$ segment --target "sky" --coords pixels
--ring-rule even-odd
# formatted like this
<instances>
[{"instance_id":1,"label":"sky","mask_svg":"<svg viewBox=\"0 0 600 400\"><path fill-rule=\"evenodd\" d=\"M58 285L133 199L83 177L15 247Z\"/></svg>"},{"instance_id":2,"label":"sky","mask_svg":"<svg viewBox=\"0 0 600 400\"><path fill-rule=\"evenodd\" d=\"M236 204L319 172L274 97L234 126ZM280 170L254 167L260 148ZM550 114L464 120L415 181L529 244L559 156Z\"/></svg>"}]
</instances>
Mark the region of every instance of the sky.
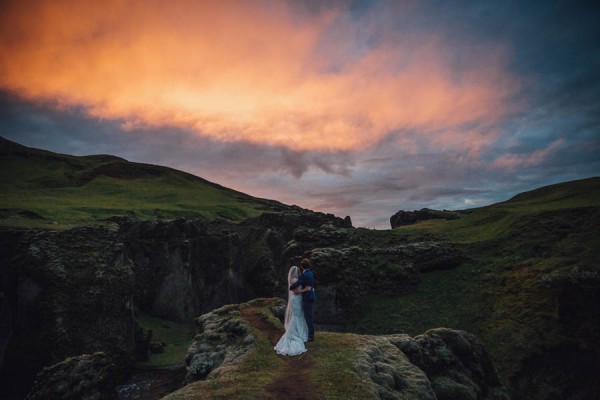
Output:
<instances>
[{"instance_id":1,"label":"sky","mask_svg":"<svg viewBox=\"0 0 600 400\"><path fill-rule=\"evenodd\" d=\"M246 193L352 219L354 226L389 229L389 218L398 210L472 208L506 200L517 193L549 184L600 175L600 3L591 1L230 1L127 1L1 0L0 5L0 135L28 146L74 155L113 154L134 161L170 166Z\"/></svg>"}]
</instances>

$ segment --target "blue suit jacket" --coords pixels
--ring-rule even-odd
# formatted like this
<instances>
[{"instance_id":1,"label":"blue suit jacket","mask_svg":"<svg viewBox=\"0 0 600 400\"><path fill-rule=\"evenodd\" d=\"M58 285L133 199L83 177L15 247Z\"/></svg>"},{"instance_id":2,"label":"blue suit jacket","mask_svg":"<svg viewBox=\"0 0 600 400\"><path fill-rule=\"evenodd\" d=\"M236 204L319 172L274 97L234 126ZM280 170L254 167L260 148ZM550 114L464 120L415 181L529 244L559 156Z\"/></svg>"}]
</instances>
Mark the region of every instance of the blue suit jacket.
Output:
<instances>
[{"instance_id":1,"label":"blue suit jacket","mask_svg":"<svg viewBox=\"0 0 600 400\"><path fill-rule=\"evenodd\" d=\"M290 286L289 290L293 290L301 285L302 287L311 286L312 290L307 292L302 293L303 299L302 297L303 302L307 302L307 303L315 301L316 295L314 289L314 274L310 269L306 269L299 277L297 282L296 282Z\"/></svg>"}]
</instances>

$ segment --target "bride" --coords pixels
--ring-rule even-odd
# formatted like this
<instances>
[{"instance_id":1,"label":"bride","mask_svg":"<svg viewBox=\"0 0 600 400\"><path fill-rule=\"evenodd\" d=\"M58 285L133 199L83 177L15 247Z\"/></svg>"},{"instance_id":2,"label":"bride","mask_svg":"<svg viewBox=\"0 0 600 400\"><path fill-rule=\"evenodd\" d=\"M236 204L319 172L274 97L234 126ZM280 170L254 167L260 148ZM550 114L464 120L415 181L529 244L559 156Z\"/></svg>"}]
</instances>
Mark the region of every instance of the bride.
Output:
<instances>
[{"instance_id":1,"label":"bride","mask_svg":"<svg viewBox=\"0 0 600 400\"><path fill-rule=\"evenodd\" d=\"M308 338L308 328L303 314L302 305L302 293L312 289L308 286L304 288L299 287L294 290L289 292L284 325L286 331L274 348L278 354L290 356L298 355L307 351L304 343ZM288 276L288 288L297 281L301 271L298 266L292 266L289 271Z\"/></svg>"}]
</instances>

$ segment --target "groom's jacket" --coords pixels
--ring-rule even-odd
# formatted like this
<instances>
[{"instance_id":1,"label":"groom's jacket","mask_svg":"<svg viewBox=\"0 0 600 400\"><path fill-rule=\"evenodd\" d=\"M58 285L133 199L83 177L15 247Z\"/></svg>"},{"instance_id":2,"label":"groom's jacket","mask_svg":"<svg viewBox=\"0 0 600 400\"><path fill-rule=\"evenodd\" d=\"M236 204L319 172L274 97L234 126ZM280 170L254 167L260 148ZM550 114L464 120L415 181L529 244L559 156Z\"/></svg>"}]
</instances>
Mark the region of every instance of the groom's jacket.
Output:
<instances>
[{"instance_id":1,"label":"groom's jacket","mask_svg":"<svg viewBox=\"0 0 600 400\"><path fill-rule=\"evenodd\" d=\"M303 272L295 283L290 286L289 290L293 290L297 288L300 284L302 287L311 286L312 290L307 292L302 293L303 299L302 297L303 302L313 302L316 300L316 296L314 288L314 273L309 269L303 270Z\"/></svg>"}]
</instances>

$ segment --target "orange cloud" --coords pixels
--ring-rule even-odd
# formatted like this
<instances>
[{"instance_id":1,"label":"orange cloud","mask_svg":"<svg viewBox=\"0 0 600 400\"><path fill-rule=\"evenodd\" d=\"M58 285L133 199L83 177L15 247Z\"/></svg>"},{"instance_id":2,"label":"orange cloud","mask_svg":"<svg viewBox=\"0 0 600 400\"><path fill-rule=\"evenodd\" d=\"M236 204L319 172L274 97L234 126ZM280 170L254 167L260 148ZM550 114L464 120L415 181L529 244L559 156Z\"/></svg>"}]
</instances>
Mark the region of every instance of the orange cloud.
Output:
<instances>
[{"instance_id":1,"label":"orange cloud","mask_svg":"<svg viewBox=\"0 0 600 400\"><path fill-rule=\"evenodd\" d=\"M389 33L386 39L340 62L335 42L327 42L326 33L336 24L346 24L346 31L352 31L355 21L339 19L345 10L335 8L315 14L293 2L183 1L20 1L7 5L0 17L0 86L29 99L54 99L62 106L85 106L90 115L102 118L123 120L125 127L149 126L184 127L220 141L242 141L283 146L297 150L359 150L374 144L392 131L418 131L432 145L449 147L460 146L476 153L495 139L485 131L509 112L508 99L517 89L517 81L503 70L503 52L492 47L484 58L469 60L468 65L452 66L444 40L417 32L417 42ZM349 36L343 46L347 53L359 47L361 37Z\"/></svg>"}]
</instances>

